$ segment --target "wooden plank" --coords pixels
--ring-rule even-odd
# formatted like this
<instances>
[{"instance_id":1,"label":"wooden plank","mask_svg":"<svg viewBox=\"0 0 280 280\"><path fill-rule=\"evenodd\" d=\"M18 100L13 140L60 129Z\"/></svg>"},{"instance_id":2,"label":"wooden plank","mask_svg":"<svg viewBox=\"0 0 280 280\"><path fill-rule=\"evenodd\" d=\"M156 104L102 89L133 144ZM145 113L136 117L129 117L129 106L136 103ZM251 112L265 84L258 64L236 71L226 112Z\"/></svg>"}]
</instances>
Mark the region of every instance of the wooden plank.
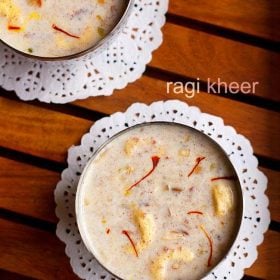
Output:
<instances>
[{"instance_id":1,"label":"wooden plank","mask_svg":"<svg viewBox=\"0 0 280 280\"><path fill-rule=\"evenodd\" d=\"M183 95L167 94L166 83L149 77L143 76L141 79L130 85L121 91L116 92L113 96L92 98L85 100L75 102L74 104L109 114L118 111L123 111L134 102L141 102L149 104L155 101L171 99L178 99L192 105L197 106L204 112L216 115L222 117L227 125L234 126L238 132L250 139L254 148L256 153L270 157L279 159L280 152L279 139L279 132L278 125L280 121L280 114L260 108L209 94L202 93L198 94L192 99L188 99Z\"/></svg>"},{"instance_id":2,"label":"wooden plank","mask_svg":"<svg viewBox=\"0 0 280 280\"><path fill-rule=\"evenodd\" d=\"M52 222L57 222L57 219L55 215L55 205L53 192L57 183L60 179L60 174L55 172L39 168L26 164L0 157L0 206L3 208L44 220Z\"/></svg>"},{"instance_id":3,"label":"wooden plank","mask_svg":"<svg viewBox=\"0 0 280 280\"><path fill-rule=\"evenodd\" d=\"M280 10L280 2L277 0L257 0L259 1L251 0L244 1L238 0L222 0L218 1L198 0L187 0L189 1L181 0L172 0L170 4L169 12L181 16L231 29L242 32L276 41L280 41L280 30L279 26Z\"/></svg>"},{"instance_id":4,"label":"wooden plank","mask_svg":"<svg viewBox=\"0 0 280 280\"><path fill-rule=\"evenodd\" d=\"M75 103L106 113L112 113L119 110L124 110L134 102L142 101L149 103L162 99L170 99L178 98L189 103L191 105L199 106L203 111L218 115L224 118L226 124L234 126L238 132L243 134L251 140L256 152L259 154L274 158L279 158L280 153L278 124L280 121L280 114L238 102L215 96L201 93L192 99L187 99L182 95L166 94L166 84L161 81L145 77L143 78L125 89L119 93L109 97L101 97ZM0 97L1 114L0 119L3 133L0 136L0 142L2 146L49 159L64 162L68 148L73 145L78 144L82 135L88 131L93 122L88 121L83 119L44 109L28 104L7 99ZM17 108L13 111L9 108Z\"/></svg>"},{"instance_id":5,"label":"wooden plank","mask_svg":"<svg viewBox=\"0 0 280 280\"><path fill-rule=\"evenodd\" d=\"M12 272L7 271L0 269L0 279L7 280L33 280L36 278L32 278L27 276L22 275Z\"/></svg>"},{"instance_id":6,"label":"wooden plank","mask_svg":"<svg viewBox=\"0 0 280 280\"><path fill-rule=\"evenodd\" d=\"M0 117L1 129L0 142L3 147L8 147L19 151L57 161L64 162L66 158L66 153L68 148L73 145L79 143L81 136L88 131L92 123L89 121L79 118L30 105L23 102L19 102L10 100L0 97L0 104L1 112Z\"/></svg>"},{"instance_id":7,"label":"wooden plank","mask_svg":"<svg viewBox=\"0 0 280 280\"><path fill-rule=\"evenodd\" d=\"M52 234L3 220L0 220L0 225L1 229L0 234L1 241L0 246L0 268L39 279L78 279L71 270L68 259L64 253L64 244L61 242ZM278 233L269 231L266 236L264 244L259 247L259 258L255 265L246 272L248 275L257 276L266 279L278 279L279 274L278 270L280 242Z\"/></svg>"},{"instance_id":8,"label":"wooden plank","mask_svg":"<svg viewBox=\"0 0 280 280\"><path fill-rule=\"evenodd\" d=\"M279 101L280 82L278 84L279 76L279 70L280 54L231 40L197 31L173 24L166 24L163 29L164 33L164 40L160 50L155 52L152 61L150 65L158 68L196 79L205 81L209 78L213 82L220 80L227 83L236 82L241 83L246 81L251 83L256 82L260 82L256 87L255 95L261 96L269 99Z\"/></svg>"},{"instance_id":9,"label":"wooden plank","mask_svg":"<svg viewBox=\"0 0 280 280\"><path fill-rule=\"evenodd\" d=\"M70 266L69 260L64 251L64 244L53 234L0 219L0 229L1 227L0 236L0 267L5 270L11 271L38 279L46 280L50 279L65 280L78 279L74 274Z\"/></svg>"},{"instance_id":10,"label":"wooden plank","mask_svg":"<svg viewBox=\"0 0 280 280\"><path fill-rule=\"evenodd\" d=\"M270 202L269 205L269 209L271 213L271 219L280 222L280 213L279 209L280 201L280 194L279 190L280 180L280 172L279 172L264 168L260 168L263 173L267 176L268 180L268 187L266 193L269 198Z\"/></svg>"},{"instance_id":11,"label":"wooden plank","mask_svg":"<svg viewBox=\"0 0 280 280\"><path fill-rule=\"evenodd\" d=\"M257 260L253 266L245 271L246 274L260 278L268 280L272 280L279 279L280 275L279 265L280 261L280 234L272 231L268 231L265 235L264 243L260 246L258 248L259 255Z\"/></svg>"}]
</instances>

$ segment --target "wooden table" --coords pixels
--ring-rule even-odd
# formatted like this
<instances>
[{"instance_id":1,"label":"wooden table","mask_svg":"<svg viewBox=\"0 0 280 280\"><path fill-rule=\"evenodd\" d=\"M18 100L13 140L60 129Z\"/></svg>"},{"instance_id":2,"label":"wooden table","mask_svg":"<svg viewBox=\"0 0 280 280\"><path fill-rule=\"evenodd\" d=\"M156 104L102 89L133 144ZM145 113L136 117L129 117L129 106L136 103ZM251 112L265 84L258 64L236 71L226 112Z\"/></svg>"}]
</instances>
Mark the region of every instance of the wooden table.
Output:
<instances>
[{"instance_id":1,"label":"wooden table","mask_svg":"<svg viewBox=\"0 0 280 280\"><path fill-rule=\"evenodd\" d=\"M57 219L54 212L55 208L53 192L61 172L65 167L68 148L74 144L78 144L82 135L87 132L94 122L102 117L117 111L123 111L134 102L150 103L158 100L179 99L199 107L202 111L221 116L227 124L234 126L238 132L249 138L259 159L261 170L269 177L268 195L270 199L270 206L272 221L263 243L259 248L259 258L251 268L247 269L245 279L280 279L280 244L279 225L280 219L279 162L280 158L279 131L280 116L279 111L280 89L279 77L280 15L280 2L276 0L246 0L222 0L218 1L200 0L171 0L167 21L164 30L164 43L154 54L153 59L142 78L121 91L116 91L113 96L93 98L64 105L49 105L37 102L21 102L13 92L8 92L0 88L0 129L0 269L0 279L77 279L64 252L64 244L59 241L55 234ZM259 85L255 94L216 94L203 92L188 100L182 95L166 94L166 81L194 81L198 76L201 80L202 89L206 91L206 82L208 77L215 81L219 77L226 82L258 81Z\"/></svg>"}]
</instances>

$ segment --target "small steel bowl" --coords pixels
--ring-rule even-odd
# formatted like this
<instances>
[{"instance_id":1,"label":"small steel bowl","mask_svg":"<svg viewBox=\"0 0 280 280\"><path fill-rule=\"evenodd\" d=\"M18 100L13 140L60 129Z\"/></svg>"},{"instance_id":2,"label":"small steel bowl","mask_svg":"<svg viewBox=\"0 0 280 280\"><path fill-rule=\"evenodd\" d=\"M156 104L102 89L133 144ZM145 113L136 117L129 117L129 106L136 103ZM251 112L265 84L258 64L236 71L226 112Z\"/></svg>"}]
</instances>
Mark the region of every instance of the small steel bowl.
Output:
<instances>
[{"instance_id":1,"label":"small steel bowl","mask_svg":"<svg viewBox=\"0 0 280 280\"><path fill-rule=\"evenodd\" d=\"M19 50L11 46L6 42L0 38L0 43L2 43L17 53L26 57L29 58L41 61L46 61L53 62L58 61L63 62L71 60L79 60L80 57L84 58L91 57L101 52L105 49L116 39L117 35L121 33L125 27L129 17L132 13L135 0L124 0L125 6L123 13L119 20L113 28L107 35L92 46L84 50L74 54L64 56L52 57L43 57L30 54Z\"/></svg>"},{"instance_id":2,"label":"small steel bowl","mask_svg":"<svg viewBox=\"0 0 280 280\"><path fill-rule=\"evenodd\" d=\"M81 196L82 198L83 185L84 179L92 163L97 156L102 152L105 147L120 136L132 130L143 126L160 125L166 125L183 127L196 133L202 134L207 140L215 145L217 149L221 151L228 160L228 162L231 167L232 171L237 179L236 183L237 189L236 191L238 200L237 205L237 215L238 219L236 222L237 226L233 235L232 241L227 248L227 252L221 260L205 274L202 278L209 276L216 268L222 264L222 263L232 251L240 230L242 221L244 205L244 198L240 181L236 171L227 154L221 146L215 141L207 135L196 129L183 124L171 122L159 121L154 122L148 122L136 125L128 128L116 134L109 139L97 149L91 158L86 165L83 171L78 184L77 191L76 195L75 208L77 223L81 237L85 245L89 252L91 252L101 266L115 278L121 280L126 280L128 279L123 279L113 273L99 260L95 257L94 248L90 247L87 235L83 227L81 213L82 205Z\"/></svg>"}]
</instances>

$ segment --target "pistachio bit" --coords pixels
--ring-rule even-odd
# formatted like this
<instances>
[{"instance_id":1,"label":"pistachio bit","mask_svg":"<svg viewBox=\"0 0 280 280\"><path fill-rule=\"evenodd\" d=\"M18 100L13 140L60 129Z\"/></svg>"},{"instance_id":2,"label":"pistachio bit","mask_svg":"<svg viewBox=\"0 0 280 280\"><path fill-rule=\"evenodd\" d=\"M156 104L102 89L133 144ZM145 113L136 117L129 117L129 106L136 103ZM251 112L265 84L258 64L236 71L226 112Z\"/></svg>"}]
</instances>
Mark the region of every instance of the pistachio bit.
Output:
<instances>
[{"instance_id":1,"label":"pistachio bit","mask_svg":"<svg viewBox=\"0 0 280 280\"><path fill-rule=\"evenodd\" d=\"M104 28L100 27L98 27L97 30L98 33L101 38L103 38L105 36L105 32Z\"/></svg>"},{"instance_id":2,"label":"pistachio bit","mask_svg":"<svg viewBox=\"0 0 280 280\"><path fill-rule=\"evenodd\" d=\"M86 197L84 200L84 206L88 206L90 203L90 202Z\"/></svg>"},{"instance_id":3,"label":"pistachio bit","mask_svg":"<svg viewBox=\"0 0 280 280\"><path fill-rule=\"evenodd\" d=\"M215 163L211 163L209 168L210 170L211 171L217 170L216 169L216 164Z\"/></svg>"}]
</instances>

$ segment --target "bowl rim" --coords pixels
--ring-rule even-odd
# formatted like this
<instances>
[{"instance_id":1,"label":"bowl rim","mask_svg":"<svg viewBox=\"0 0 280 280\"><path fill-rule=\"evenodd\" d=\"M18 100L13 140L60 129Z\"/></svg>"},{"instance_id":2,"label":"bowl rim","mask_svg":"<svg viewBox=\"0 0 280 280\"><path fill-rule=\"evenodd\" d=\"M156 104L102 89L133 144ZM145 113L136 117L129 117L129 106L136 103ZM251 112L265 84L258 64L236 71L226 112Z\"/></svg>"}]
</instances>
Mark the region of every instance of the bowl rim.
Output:
<instances>
[{"instance_id":1,"label":"bowl rim","mask_svg":"<svg viewBox=\"0 0 280 280\"><path fill-rule=\"evenodd\" d=\"M53 57L43 56L34 55L30 53L27 53L16 48L12 46L5 41L0 37L0 43L9 48L18 54L19 54L25 57L39 61L52 62L59 62L69 61L74 59L79 58L89 53L100 50L106 43L110 42L115 35L121 30L125 27L126 21L129 16L131 11L134 4L134 0L123 0L127 3L126 4L125 8L121 16L118 21L114 26L106 35L106 36L99 40L98 42L84 50L78 52L73 54Z\"/></svg>"},{"instance_id":2,"label":"bowl rim","mask_svg":"<svg viewBox=\"0 0 280 280\"><path fill-rule=\"evenodd\" d=\"M77 225L82 240L89 253L91 253L99 265L103 268L115 278L119 280L127 280L121 278L108 269L95 255L94 248L90 248L88 240L84 229L82 225L81 212L82 207L81 198L84 180L88 170L95 159L103 150L108 145L117 138L122 135L132 130L142 127L153 125L164 125L177 126L188 129L194 132L204 136L207 140L215 145L217 149L221 151L227 159L237 179L236 181L238 201L237 211L238 215L238 220L236 223L236 228L234 231L231 242L228 246L228 250L216 265L211 268L208 272L203 275L201 279L203 279L213 273L225 260L232 252L239 235L242 226L245 203L242 187L242 184L237 172L229 156L226 152L223 147L208 135L201 131L195 128L188 125L171 121L152 121L146 122L136 124L126 128L118 132L106 140L101 144L91 156L85 166L79 179L76 192L75 205L75 210Z\"/></svg>"}]
</instances>

